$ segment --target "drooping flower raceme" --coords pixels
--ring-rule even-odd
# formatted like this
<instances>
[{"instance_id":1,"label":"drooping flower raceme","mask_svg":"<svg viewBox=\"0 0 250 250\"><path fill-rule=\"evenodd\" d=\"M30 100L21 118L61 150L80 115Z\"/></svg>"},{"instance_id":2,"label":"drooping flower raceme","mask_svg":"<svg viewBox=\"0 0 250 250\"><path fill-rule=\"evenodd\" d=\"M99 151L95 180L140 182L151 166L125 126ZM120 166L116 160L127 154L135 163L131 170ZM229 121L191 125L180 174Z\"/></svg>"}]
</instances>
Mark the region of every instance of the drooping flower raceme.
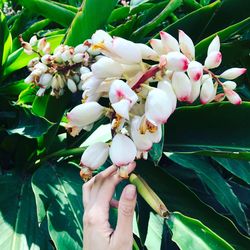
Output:
<instances>
[{"instance_id":1,"label":"drooping flower raceme","mask_svg":"<svg viewBox=\"0 0 250 250\"><path fill-rule=\"evenodd\" d=\"M120 176L127 177L126 168L137 158L147 159L149 150L162 139L162 127L175 110L178 102L193 103L199 98L201 103L205 104L214 101L221 101L227 98L232 104L241 104L241 98L235 91L237 85L233 80L246 72L244 68L230 68L220 74L216 74L212 71L221 65L222 59L219 36L215 36L208 47L204 62L198 62L194 44L189 36L180 30L178 40L168 33L160 31L160 39L150 39L150 47L144 44L132 42L120 37L112 37L106 32L98 29L91 38L75 47L60 45L51 53L50 45L45 38L39 40L33 36L28 43L19 38L25 52L38 55L29 62L28 67L31 72L24 81L40 87L36 95L40 96L51 89L51 94L59 97L67 87L71 92L82 91L82 103L77 106L67 113L68 122L65 127L72 136L77 135L82 129L87 130L91 129L94 123L104 115L110 118L112 138L110 149L105 143L98 143L91 146L84 152L81 160L82 170L82 175L86 176L104 163L109 154L112 163L120 168ZM99 104L99 100L103 100L102 103L109 103L105 107Z\"/></svg>"}]
</instances>

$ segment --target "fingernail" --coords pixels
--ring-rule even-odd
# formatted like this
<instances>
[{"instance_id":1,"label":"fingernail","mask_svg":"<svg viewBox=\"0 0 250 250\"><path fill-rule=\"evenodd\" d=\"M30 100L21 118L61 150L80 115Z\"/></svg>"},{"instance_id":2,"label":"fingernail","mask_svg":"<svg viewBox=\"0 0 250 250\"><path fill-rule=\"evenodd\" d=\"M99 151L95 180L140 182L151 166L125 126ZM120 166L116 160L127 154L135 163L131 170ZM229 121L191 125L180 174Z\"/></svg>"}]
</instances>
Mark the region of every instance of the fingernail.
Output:
<instances>
[{"instance_id":1,"label":"fingernail","mask_svg":"<svg viewBox=\"0 0 250 250\"><path fill-rule=\"evenodd\" d=\"M133 185L128 185L126 188L125 195L126 199L131 200L133 200L135 198L136 194L136 187Z\"/></svg>"}]
</instances>

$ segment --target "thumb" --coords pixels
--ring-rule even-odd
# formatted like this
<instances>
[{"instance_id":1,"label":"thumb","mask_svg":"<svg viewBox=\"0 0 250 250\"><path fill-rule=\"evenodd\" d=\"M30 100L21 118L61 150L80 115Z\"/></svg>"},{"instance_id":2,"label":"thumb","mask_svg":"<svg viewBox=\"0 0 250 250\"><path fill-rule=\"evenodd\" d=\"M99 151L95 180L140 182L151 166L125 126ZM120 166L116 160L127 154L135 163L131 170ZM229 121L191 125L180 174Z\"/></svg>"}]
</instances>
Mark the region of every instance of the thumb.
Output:
<instances>
[{"instance_id":1,"label":"thumb","mask_svg":"<svg viewBox=\"0 0 250 250\"><path fill-rule=\"evenodd\" d=\"M136 203L136 188L134 185L128 184L124 189L122 193L121 197L119 201L118 212L118 219L116 229L114 233L114 239L120 243L124 243L128 244L131 243L131 247L132 247L133 239L133 219L134 211Z\"/></svg>"}]
</instances>

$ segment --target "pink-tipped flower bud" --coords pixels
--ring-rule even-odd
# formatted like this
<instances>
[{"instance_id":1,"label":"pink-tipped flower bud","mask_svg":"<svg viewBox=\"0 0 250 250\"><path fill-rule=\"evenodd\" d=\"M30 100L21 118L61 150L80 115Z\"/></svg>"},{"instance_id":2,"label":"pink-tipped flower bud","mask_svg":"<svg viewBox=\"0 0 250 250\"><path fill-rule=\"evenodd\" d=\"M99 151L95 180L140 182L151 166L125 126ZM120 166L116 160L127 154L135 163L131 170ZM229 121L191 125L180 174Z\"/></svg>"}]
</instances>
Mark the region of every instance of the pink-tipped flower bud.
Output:
<instances>
[{"instance_id":1,"label":"pink-tipped flower bud","mask_svg":"<svg viewBox=\"0 0 250 250\"><path fill-rule=\"evenodd\" d=\"M162 41L158 39L152 39L149 41L152 48L158 55L162 55L165 54L163 46Z\"/></svg>"},{"instance_id":2,"label":"pink-tipped flower bud","mask_svg":"<svg viewBox=\"0 0 250 250\"><path fill-rule=\"evenodd\" d=\"M148 95L146 100L145 107L145 115L147 119L155 125L164 124L167 120L171 114L173 109L172 102L172 100L167 96L165 92L160 89L156 89L151 90Z\"/></svg>"},{"instance_id":3,"label":"pink-tipped flower bud","mask_svg":"<svg viewBox=\"0 0 250 250\"><path fill-rule=\"evenodd\" d=\"M42 51L46 54L50 54L51 50L51 47L49 42L47 42L45 47L44 47Z\"/></svg>"},{"instance_id":4,"label":"pink-tipped flower bud","mask_svg":"<svg viewBox=\"0 0 250 250\"><path fill-rule=\"evenodd\" d=\"M246 72L246 68L233 68L229 69L223 72L219 77L222 78L229 80L232 80L240 76Z\"/></svg>"},{"instance_id":5,"label":"pink-tipped flower bud","mask_svg":"<svg viewBox=\"0 0 250 250\"><path fill-rule=\"evenodd\" d=\"M220 41L219 36L215 36L215 37L211 42L208 48L207 55L211 54L213 52L219 52L220 50Z\"/></svg>"},{"instance_id":6,"label":"pink-tipped flower bud","mask_svg":"<svg viewBox=\"0 0 250 250\"><path fill-rule=\"evenodd\" d=\"M195 81L200 81L200 80L203 75L203 65L200 63L196 61L191 61L189 64L187 72L189 77L191 80L197 82Z\"/></svg>"},{"instance_id":7,"label":"pink-tipped flower bud","mask_svg":"<svg viewBox=\"0 0 250 250\"><path fill-rule=\"evenodd\" d=\"M228 89L224 87L224 89L223 87L226 96L230 103L231 102L232 104L239 105L243 102L242 101L239 95L234 91L230 89Z\"/></svg>"},{"instance_id":8,"label":"pink-tipped flower bud","mask_svg":"<svg viewBox=\"0 0 250 250\"><path fill-rule=\"evenodd\" d=\"M207 56L205 60L205 64L204 64L206 68L211 69L218 67L221 64L222 60L222 56L221 52L217 52L216 51L212 52Z\"/></svg>"},{"instance_id":9,"label":"pink-tipped flower bud","mask_svg":"<svg viewBox=\"0 0 250 250\"><path fill-rule=\"evenodd\" d=\"M171 52L167 54L165 58L166 58L167 68L168 70L177 71L186 71L188 68L189 61L188 61L187 57L179 52Z\"/></svg>"},{"instance_id":10,"label":"pink-tipped flower bud","mask_svg":"<svg viewBox=\"0 0 250 250\"><path fill-rule=\"evenodd\" d=\"M183 54L190 60L194 60L195 56L195 48L192 39L188 36L181 30L179 30L179 40L180 48Z\"/></svg>"},{"instance_id":11,"label":"pink-tipped flower bud","mask_svg":"<svg viewBox=\"0 0 250 250\"><path fill-rule=\"evenodd\" d=\"M104 164L108 157L109 153L109 148L107 144L102 142L97 142L88 147L84 152L81 157L81 160L80 165L88 168L91 170L95 170Z\"/></svg>"},{"instance_id":12,"label":"pink-tipped flower bud","mask_svg":"<svg viewBox=\"0 0 250 250\"><path fill-rule=\"evenodd\" d=\"M123 71L122 65L107 57L103 57L98 60L98 61L93 64L92 64L91 68L94 75L95 76L98 78L104 78L102 79L109 77L119 77L122 75Z\"/></svg>"},{"instance_id":13,"label":"pink-tipped flower bud","mask_svg":"<svg viewBox=\"0 0 250 250\"><path fill-rule=\"evenodd\" d=\"M166 32L162 31L160 31L160 35L163 47L165 53L167 53L175 51L179 52L180 50L178 42L173 36Z\"/></svg>"},{"instance_id":14,"label":"pink-tipped flower bud","mask_svg":"<svg viewBox=\"0 0 250 250\"><path fill-rule=\"evenodd\" d=\"M209 79L205 80L203 84L202 84L200 96L200 100L202 104L205 104L210 102L215 98L216 92L216 87L215 87L211 78L207 78Z\"/></svg>"},{"instance_id":15,"label":"pink-tipped flower bud","mask_svg":"<svg viewBox=\"0 0 250 250\"><path fill-rule=\"evenodd\" d=\"M172 86L174 90L178 100L181 101L188 101L189 98L191 93L192 87L191 82L187 75L183 72L174 72L172 79Z\"/></svg>"},{"instance_id":16,"label":"pink-tipped flower bud","mask_svg":"<svg viewBox=\"0 0 250 250\"><path fill-rule=\"evenodd\" d=\"M113 139L112 142L109 152L110 157L113 163L114 164L119 167L126 166L130 163L133 162L136 156L137 152L136 147L134 143L130 138L125 135L121 134L116 134Z\"/></svg>"}]
</instances>

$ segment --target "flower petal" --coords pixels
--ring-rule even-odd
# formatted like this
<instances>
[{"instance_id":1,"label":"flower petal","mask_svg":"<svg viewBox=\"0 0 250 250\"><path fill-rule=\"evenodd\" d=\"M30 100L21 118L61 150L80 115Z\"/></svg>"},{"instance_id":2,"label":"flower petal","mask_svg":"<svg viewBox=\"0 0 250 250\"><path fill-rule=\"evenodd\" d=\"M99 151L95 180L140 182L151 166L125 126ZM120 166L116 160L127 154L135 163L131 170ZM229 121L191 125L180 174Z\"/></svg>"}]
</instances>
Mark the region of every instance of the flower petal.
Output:
<instances>
[{"instance_id":1,"label":"flower petal","mask_svg":"<svg viewBox=\"0 0 250 250\"><path fill-rule=\"evenodd\" d=\"M238 77L246 72L248 70L245 68L232 68L230 69L229 69L223 72L219 77L222 78L230 80L232 80Z\"/></svg>"},{"instance_id":2,"label":"flower petal","mask_svg":"<svg viewBox=\"0 0 250 250\"><path fill-rule=\"evenodd\" d=\"M181 30L179 30L179 40L180 48L183 54L190 60L194 60L195 56L195 48L192 39L188 36Z\"/></svg>"},{"instance_id":3,"label":"flower petal","mask_svg":"<svg viewBox=\"0 0 250 250\"><path fill-rule=\"evenodd\" d=\"M178 42L173 36L166 32L162 31L161 30L160 35L163 47L165 53L169 53L170 52L175 51L179 52L180 50Z\"/></svg>"},{"instance_id":4,"label":"flower petal","mask_svg":"<svg viewBox=\"0 0 250 250\"><path fill-rule=\"evenodd\" d=\"M215 36L215 37L211 42L208 48L207 55L211 54L213 52L219 52L220 50L220 41L219 36Z\"/></svg>"},{"instance_id":5,"label":"flower petal","mask_svg":"<svg viewBox=\"0 0 250 250\"><path fill-rule=\"evenodd\" d=\"M204 64L206 68L211 69L218 67L221 64L222 60L222 56L221 52L218 52L214 51L209 54L205 60L205 64Z\"/></svg>"}]
</instances>

